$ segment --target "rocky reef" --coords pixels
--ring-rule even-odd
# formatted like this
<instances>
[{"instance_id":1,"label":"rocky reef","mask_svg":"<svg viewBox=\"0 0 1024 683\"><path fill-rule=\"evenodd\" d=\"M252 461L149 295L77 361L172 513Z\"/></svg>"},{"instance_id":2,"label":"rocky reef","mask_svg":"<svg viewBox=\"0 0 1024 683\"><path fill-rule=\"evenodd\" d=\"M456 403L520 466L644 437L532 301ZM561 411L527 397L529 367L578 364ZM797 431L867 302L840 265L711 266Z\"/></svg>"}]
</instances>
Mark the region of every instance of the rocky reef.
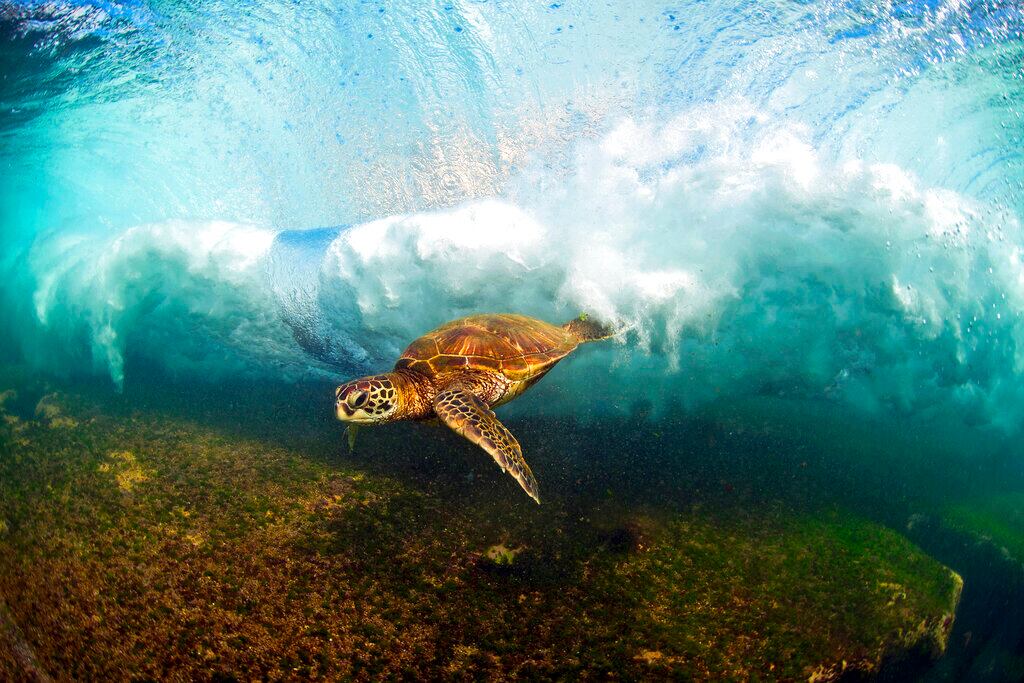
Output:
<instances>
[{"instance_id":1,"label":"rocky reef","mask_svg":"<svg viewBox=\"0 0 1024 683\"><path fill-rule=\"evenodd\" d=\"M837 505L750 492L742 483L686 480L662 471L645 496L615 484L614 467L635 469L621 443L590 433L577 450L550 424L521 429L546 496L539 508L485 460L444 431L411 424L371 432L350 456L340 430L309 394L287 400L260 388L207 395L190 388L156 399L7 378L0 397L0 678L58 679L417 678L595 677L768 680L857 678L933 660L946 648L963 583L958 576L898 533ZM614 457L586 462L587 450L615 449ZM577 464L559 469L560 457Z\"/></svg>"}]
</instances>

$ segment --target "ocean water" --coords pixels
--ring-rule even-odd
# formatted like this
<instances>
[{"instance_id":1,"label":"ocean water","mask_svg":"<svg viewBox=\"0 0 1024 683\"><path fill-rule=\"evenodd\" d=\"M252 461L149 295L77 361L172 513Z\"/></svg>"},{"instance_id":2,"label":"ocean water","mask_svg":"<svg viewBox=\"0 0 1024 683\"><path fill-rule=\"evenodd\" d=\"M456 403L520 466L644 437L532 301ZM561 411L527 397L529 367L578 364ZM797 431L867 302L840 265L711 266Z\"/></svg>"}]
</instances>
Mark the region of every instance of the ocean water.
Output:
<instances>
[{"instance_id":1,"label":"ocean water","mask_svg":"<svg viewBox=\"0 0 1024 683\"><path fill-rule=\"evenodd\" d=\"M516 312L560 324L584 312L619 329L616 339L583 348L499 414L520 438L542 489L552 481L555 510L602 498L618 479L636 479L627 510L680 500L642 482L719 461L709 486L751 493L738 505L757 518L755 498L838 506L901 536L963 577L964 592L948 644L925 664L882 671L883 677L1010 681L1024 679L1024 581L1024 6L1014 0L861 0L634 2L145 2L0 0L0 355L27 407L19 419L52 419L41 399L47 392L86 392L113 414L173 394L187 407L152 407L185 421L209 419L241 430L308 418L317 425L303 445L401 479L414 461L383 435L348 455L341 425L330 424L335 384L389 368L411 340L447 320L482 312ZM444 447L466 453L441 499L520 496L473 447L448 439ZM23 626L25 643L56 678L101 675L60 669L43 626ZM764 459L766 440L818 473L792 486L788 460ZM695 675L662 645L657 676ZM588 489L568 481L590 457L603 462ZM264 412L231 412L232 395L258 393ZM28 514L12 493L0 509L10 520ZM569 444L530 460L555 433ZM437 441L438 435L397 427L410 441ZM535 513L526 506L492 513L522 520ZM174 668L120 669L161 678ZM20 472L9 441L8 478ZM497 663L491 674L525 673ZM244 656L224 670L245 672ZM415 473L407 485L429 490Z\"/></svg>"}]
</instances>

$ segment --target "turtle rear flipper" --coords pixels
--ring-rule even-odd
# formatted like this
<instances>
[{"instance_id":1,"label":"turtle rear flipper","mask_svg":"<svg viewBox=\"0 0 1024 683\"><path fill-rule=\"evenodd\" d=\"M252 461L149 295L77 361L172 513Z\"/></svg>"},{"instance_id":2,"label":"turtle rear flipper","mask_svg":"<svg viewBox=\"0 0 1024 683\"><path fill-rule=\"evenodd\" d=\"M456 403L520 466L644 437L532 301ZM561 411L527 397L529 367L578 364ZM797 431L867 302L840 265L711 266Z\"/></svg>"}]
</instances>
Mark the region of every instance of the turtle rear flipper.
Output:
<instances>
[{"instance_id":1,"label":"turtle rear flipper","mask_svg":"<svg viewBox=\"0 0 1024 683\"><path fill-rule=\"evenodd\" d=\"M539 494L537 482L523 456L517 440L497 418L484 401L463 386L448 387L439 393L434 400L433 404L436 415L454 431L482 448L491 455L504 472L511 474L519 483L526 493L539 504Z\"/></svg>"}]
</instances>

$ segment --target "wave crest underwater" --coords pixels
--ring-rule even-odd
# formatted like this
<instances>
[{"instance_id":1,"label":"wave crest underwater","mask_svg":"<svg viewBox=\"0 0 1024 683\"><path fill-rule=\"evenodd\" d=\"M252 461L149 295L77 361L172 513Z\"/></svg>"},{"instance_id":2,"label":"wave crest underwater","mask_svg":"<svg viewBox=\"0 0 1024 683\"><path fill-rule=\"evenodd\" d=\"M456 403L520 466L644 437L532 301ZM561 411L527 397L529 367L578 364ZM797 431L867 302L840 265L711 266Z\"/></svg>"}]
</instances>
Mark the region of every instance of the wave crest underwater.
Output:
<instances>
[{"instance_id":1,"label":"wave crest underwater","mask_svg":"<svg viewBox=\"0 0 1024 683\"><path fill-rule=\"evenodd\" d=\"M1010 3L717 3L612 11L452 2L430 8L369 6L346 11L314 3L247 10L88 3L8 4L0 14L10 54L32 55L37 73L12 73L3 92L3 219L3 328L10 352L49 371L106 373L118 385L132 380L130 357L202 380L242 374L335 379L388 367L409 340L447 319L479 311L515 311L558 322L585 311L628 329L619 344L583 354L524 411L627 411L641 401L688 406L766 396L838 403L866 414L899 413L924 421L955 415L971 425L1016 435L1024 416L1024 237L1021 230L1021 10Z\"/></svg>"}]
</instances>

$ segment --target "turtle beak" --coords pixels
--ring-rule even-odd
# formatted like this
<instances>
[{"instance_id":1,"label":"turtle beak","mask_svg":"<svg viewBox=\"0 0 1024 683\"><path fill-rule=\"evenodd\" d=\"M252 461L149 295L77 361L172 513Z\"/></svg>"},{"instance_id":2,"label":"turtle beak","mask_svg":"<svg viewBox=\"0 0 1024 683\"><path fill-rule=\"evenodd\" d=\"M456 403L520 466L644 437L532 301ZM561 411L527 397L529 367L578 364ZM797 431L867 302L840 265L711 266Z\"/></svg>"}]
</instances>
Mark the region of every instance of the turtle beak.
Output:
<instances>
[{"instance_id":1,"label":"turtle beak","mask_svg":"<svg viewBox=\"0 0 1024 683\"><path fill-rule=\"evenodd\" d=\"M349 407L345 401L338 401L336 405L336 411L338 419L343 421L350 417L354 414L354 410Z\"/></svg>"}]
</instances>

